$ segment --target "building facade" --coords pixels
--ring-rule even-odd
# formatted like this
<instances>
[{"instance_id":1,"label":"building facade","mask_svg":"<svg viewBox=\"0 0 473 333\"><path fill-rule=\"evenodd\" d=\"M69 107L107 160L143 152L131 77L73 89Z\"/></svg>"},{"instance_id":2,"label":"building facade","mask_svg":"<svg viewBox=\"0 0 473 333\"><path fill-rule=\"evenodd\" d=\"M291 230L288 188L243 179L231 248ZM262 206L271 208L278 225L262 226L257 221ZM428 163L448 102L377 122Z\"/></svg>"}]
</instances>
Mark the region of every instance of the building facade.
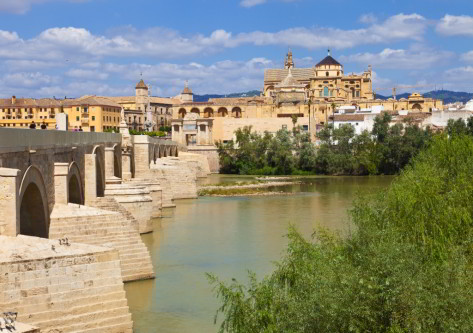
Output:
<instances>
[{"instance_id":1,"label":"building facade","mask_svg":"<svg viewBox=\"0 0 473 333\"><path fill-rule=\"evenodd\" d=\"M192 92L188 93L185 93L186 89L184 89L183 93L175 98L166 98L150 96L150 87L142 80L135 86L135 96L131 96L109 97L114 101L122 106L125 111L125 119L130 130L136 130L141 131L145 130L150 131L158 131L161 126L171 126L172 114L173 105L178 105L182 102L181 97L182 95L187 101L190 94L191 98L190 100L192 103Z\"/></svg>"},{"instance_id":2,"label":"building facade","mask_svg":"<svg viewBox=\"0 0 473 333\"><path fill-rule=\"evenodd\" d=\"M251 125L256 132L275 132L283 128L291 128L296 125L312 133L311 138L315 140L316 129L329 123L331 117L335 111L344 106L349 106L359 110L380 107L387 111L430 112L443 109L443 101L424 97L416 92L407 98L397 100L392 98L387 100L375 99L372 87L372 70L371 66L361 74L351 74L345 75L343 65L333 58L329 52L328 56L311 68L295 68L292 52L287 53L284 69L269 69L265 70L263 93L258 97L232 98L222 98L210 99L207 103L185 102L173 106L173 119L183 119L188 113L196 113L202 118L213 118L213 140L218 141L228 141L234 138L233 131L240 127ZM297 119L296 124L292 123L294 118Z\"/></svg>"}]
</instances>

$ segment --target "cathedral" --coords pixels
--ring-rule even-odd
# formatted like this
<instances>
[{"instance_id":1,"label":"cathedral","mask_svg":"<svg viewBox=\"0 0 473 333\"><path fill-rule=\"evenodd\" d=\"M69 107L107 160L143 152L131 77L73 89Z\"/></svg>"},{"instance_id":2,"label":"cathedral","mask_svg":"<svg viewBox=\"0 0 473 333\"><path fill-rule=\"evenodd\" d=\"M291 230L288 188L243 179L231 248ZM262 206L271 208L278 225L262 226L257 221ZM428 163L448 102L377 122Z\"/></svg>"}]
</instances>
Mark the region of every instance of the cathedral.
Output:
<instances>
[{"instance_id":1,"label":"cathedral","mask_svg":"<svg viewBox=\"0 0 473 333\"><path fill-rule=\"evenodd\" d=\"M307 99L314 101L330 101L345 102L373 99L372 80L372 70L370 65L361 75L353 74L345 75L343 67L339 62L332 57L329 49L327 57L311 68L296 68L293 59L292 51L289 51L286 57L284 68L278 69L269 69L265 71L263 95L267 97L276 97L279 91L278 87L290 76L299 84L298 90L304 90Z\"/></svg>"}]
</instances>

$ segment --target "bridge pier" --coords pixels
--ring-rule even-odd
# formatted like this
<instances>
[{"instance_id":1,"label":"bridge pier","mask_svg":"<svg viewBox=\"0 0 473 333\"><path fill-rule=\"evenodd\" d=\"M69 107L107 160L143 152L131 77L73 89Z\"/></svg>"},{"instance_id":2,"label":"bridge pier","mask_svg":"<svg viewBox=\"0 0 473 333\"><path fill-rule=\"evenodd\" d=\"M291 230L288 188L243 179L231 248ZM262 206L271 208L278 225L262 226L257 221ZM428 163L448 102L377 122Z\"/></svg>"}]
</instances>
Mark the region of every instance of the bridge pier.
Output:
<instances>
[{"instance_id":1,"label":"bridge pier","mask_svg":"<svg viewBox=\"0 0 473 333\"><path fill-rule=\"evenodd\" d=\"M85 204L87 205L94 202L97 197L97 188L96 163L97 163L95 154L85 154L84 158L85 160L85 170L84 174L85 180Z\"/></svg>"},{"instance_id":2,"label":"bridge pier","mask_svg":"<svg viewBox=\"0 0 473 333\"><path fill-rule=\"evenodd\" d=\"M19 176L21 171L14 169L0 168L0 211L2 212L0 215L0 235L15 236L19 233L20 228L19 211L19 204L18 200L19 194Z\"/></svg>"},{"instance_id":3,"label":"bridge pier","mask_svg":"<svg viewBox=\"0 0 473 333\"><path fill-rule=\"evenodd\" d=\"M54 186L55 200L55 204L60 204L67 205L69 201L68 177L69 171L69 163L54 163Z\"/></svg>"},{"instance_id":4,"label":"bridge pier","mask_svg":"<svg viewBox=\"0 0 473 333\"><path fill-rule=\"evenodd\" d=\"M124 180L128 180L132 178L132 170L131 166L132 158L132 154L128 149L124 151L122 151L122 179Z\"/></svg>"}]
</instances>

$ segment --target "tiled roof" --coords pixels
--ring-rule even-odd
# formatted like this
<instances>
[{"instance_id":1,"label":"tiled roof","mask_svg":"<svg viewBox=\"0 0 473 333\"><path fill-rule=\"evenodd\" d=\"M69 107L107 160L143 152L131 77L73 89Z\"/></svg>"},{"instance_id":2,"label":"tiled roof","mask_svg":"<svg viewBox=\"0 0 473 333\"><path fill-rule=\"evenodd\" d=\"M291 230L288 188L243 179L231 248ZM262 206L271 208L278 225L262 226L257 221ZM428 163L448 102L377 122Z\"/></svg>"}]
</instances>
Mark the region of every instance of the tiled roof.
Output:
<instances>
[{"instance_id":1,"label":"tiled roof","mask_svg":"<svg viewBox=\"0 0 473 333\"><path fill-rule=\"evenodd\" d=\"M136 89L144 89L148 90L148 88L146 84L144 82L142 78L139 83L136 85Z\"/></svg>"},{"instance_id":2,"label":"tiled roof","mask_svg":"<svg viewBox=\"0 0 473 333\"><path fill-rule=\"evenodd\" d=\"M324 65L332 65L341 66L341 64L332 57L330 55L326 57L316 65L316 67Z\"/></svg>"},{"instance_id":3,"label":"tiled roof","mask_svg":"<svg viewBox=\"0 0 473 333\"><path fill-rule=\"evenodd\" d=\"M180 93L185 94L193 94L192 90L188 87L185 87L183 91Z\"/></svg>"},{"instance_id":4,"label":"tiled roof","mask_svg":"<svg viewBox=\"0 0 473 333\"><path fill-rule=\"evenodd\" d=\"M245 105L253 103L260 104L267 103L271 103L272 99L267 97L263 97L256 96L252 97L248 97L228 98L210 98L209 102L221 105L239 105L237 104Z\"/></svg>"},{"instance_id":5,"label":"tiled roof","mask_svg":"<svg viewBox=\"0 0 473 333\"><path fill-rule=\"evenodd\" d=\"M264 80L266 82L280 82L284 80L288 75L290 69L265 69ZM313 68L292 68L291 71L294 78L298 81L310 81L311 78L315 78L315 74Z\"/></svg>"},{"instance_id":6,"label":"tiled roof","mask_svg":"<svg viewBox=\"0 0 473 333\"><path fill-rule=\"evenodd\" d=\"M334 117L335 121L364 121L365 114L342 114L340 115L335 115Z\"/></svg>"},{"instance_id":7,"label":"tiled roof","mask_svg":"<svg viewBox=\"0 0 473 333\"><path fill-rule=\"evenodd\" d=\"M305 85L296 80L292 74L292 69L289 69L288 74L284 80L276 86L281 88L284 87L305 87Z\"/></svg>"},{"instance_id":8,"label":"tiled roof","mask_svg":"<svg viewBox=\"0 0 473 333\"><path fill-rule=\"evenodd\" d=\"M16 99L14 105L12 102L12 98L6 99L0 99L0 107L9 107L13 108L16 107L20 108L39 107L60 107L62 104L60 100L51 99L47 98L42 99L22 98Z\"/></svg>"},{"instance_id":9,"label":"tiled roof","mask_svg":"<svg viewBox=\"0 0 473 333\"><path fill-rule=\"evenodd\" d=\"M181 104L180 100L176 98L170 98L156 97L150 96L152 97L149 97L151 103L164 104L174 105L177 104ZM117 96L115 97L107 97L110 99L116 102L117 103L135 103L136 101L136 97L134 96Z\"/></svg>"},{"instance_id":10,"label":"tiled roof","mask_svg":"<svg viewBox=\"0 0 473 333\"><path fill-rule=\"evenodd\" d=\"M64 102L64 106L74 106L83 105L110 106L114 107L121 108L121 105L117 103L113 100L107 97L95 96L86 95L86 96L71 100L68 100Z\"/></svg>"}]
</instances>

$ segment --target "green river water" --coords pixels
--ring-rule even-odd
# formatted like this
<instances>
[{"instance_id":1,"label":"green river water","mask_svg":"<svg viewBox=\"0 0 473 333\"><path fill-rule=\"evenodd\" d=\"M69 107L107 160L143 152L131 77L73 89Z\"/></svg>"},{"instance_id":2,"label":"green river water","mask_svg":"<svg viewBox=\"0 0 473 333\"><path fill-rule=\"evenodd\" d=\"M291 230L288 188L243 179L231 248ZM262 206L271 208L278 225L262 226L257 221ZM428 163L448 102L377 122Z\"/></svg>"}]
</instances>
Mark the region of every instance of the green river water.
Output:
<instances>
[{"instance_id":1,"label":"green river water","mask_svg":"<svg viewBox=\"0 0 473 333\"><path fill-rule=\"evenodd\" d=\"M162 219L156 221L154 233L141 236L150 251L157 279L126 284L127 299L133 316L135 333L184 333L217 332L217 327L212 323L218 304L204 274L210 272L227 281L233 277L246 282L247 270L255 271L260 278L273 270L273 262L280 258L287 243L285 236L290 224L295 224L300 232L309 237L318 225L346 234L350 228L347 212L357 194L375 191L387 187L394 178L390 177L314 177L304 179L302 184L292 185L276 189L294 193L288 196L242 197L218 198L211 197L177 201L177 208L164 210ZM253 177L244 177L213 175L201 182L210 184L214 183L251 180Z\"/></svg>"}]
</instances>

